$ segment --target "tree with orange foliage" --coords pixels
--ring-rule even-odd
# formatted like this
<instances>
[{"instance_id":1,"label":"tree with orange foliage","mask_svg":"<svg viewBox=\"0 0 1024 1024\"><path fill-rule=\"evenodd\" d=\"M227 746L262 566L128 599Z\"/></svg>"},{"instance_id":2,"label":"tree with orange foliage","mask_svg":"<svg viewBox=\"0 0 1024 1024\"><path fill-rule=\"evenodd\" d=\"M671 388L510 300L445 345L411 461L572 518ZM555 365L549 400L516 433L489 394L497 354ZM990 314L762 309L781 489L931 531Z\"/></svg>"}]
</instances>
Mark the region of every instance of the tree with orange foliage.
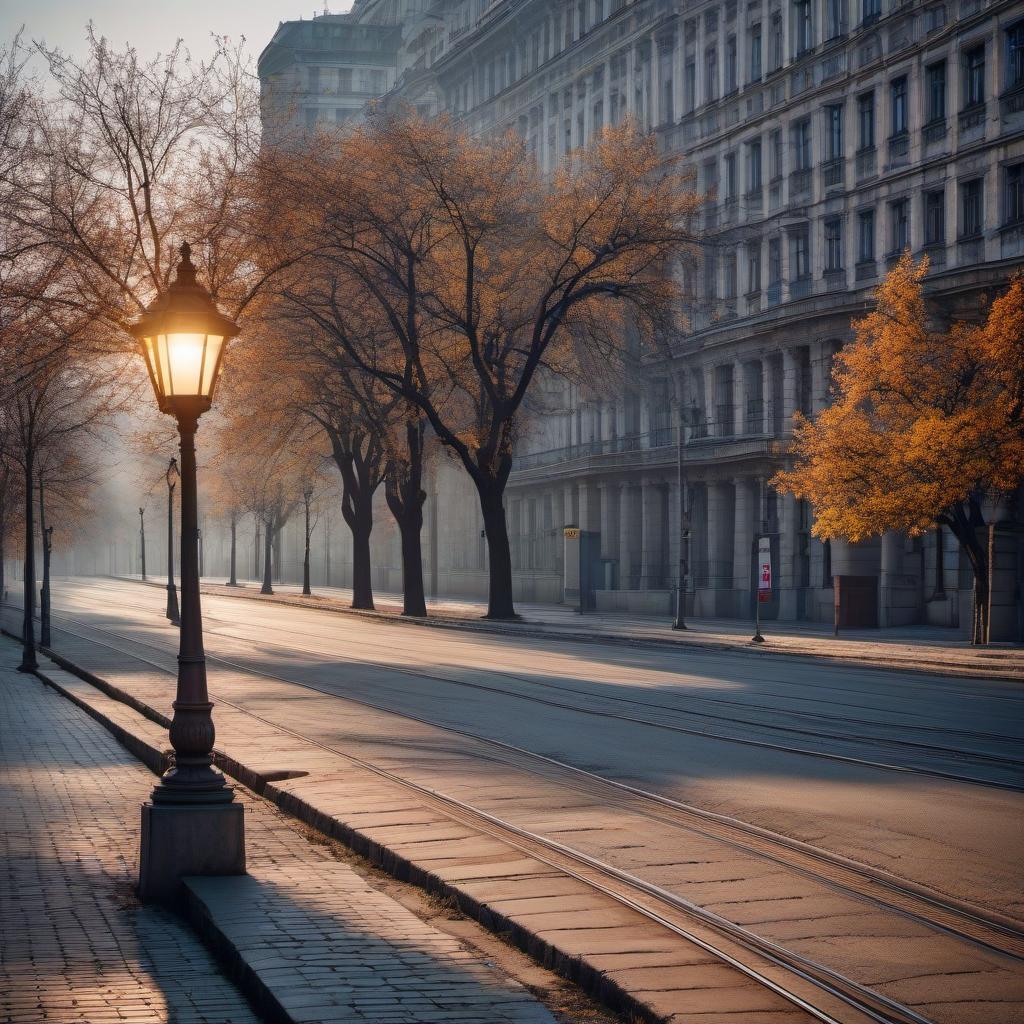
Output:
<instances>
[{"instance_id":1,"label":"tree with orange foliage","mask_svg":"<svg viewBox=\"0 0 1024 1024\"><path fill-rule=\"evenodd\" d=\"M775 476L772 485L813 502L816 520L813 532L822 539L840 537L856 541L894 529L918 536L935 523L947 527L959 540L975 576L972 642L987 643L990 576L987 545L982 536L986 502L1015 495L1024 480L1024 278L1018 276L992 304L983 323L956 322L947 330L932 330L922 287L928 262L917 264L906 254L876 291L876 309L854 325L856 339L838 355L834 378L836 401L812 422L799 416L793 438L794 467Z\"/></svg>"},{"instance_id":2,"label":"tree with orange foliage","mask_svg":"<svg viewBox=\"0 0 1024 1024\"><path fill-rule=\"evenodd\" d=\"M693 252L692 216L700 205L689 174L658 152L656 139L636 133L631 125L605 129L591 149L573 155L551 182L544 181L522 141L511 135L494 143L473 139L444 119L426 121L407 113L377 116L340 140L331 138L301 155L269 154L266 172L273 198L266 211L272 233L288 235L307 250L303 276L285 291L285 298L333 338L343 362L378 381L424 416L439 441L458 457L477 489L489 551L488 618L514 618L510 548L503 500L524 405L539 373L581 374L594 363L616 364L649 342L672 333L681 302L673 269ZM352 330L353 308L376 329Z\"/></svg>"}]
</instances>

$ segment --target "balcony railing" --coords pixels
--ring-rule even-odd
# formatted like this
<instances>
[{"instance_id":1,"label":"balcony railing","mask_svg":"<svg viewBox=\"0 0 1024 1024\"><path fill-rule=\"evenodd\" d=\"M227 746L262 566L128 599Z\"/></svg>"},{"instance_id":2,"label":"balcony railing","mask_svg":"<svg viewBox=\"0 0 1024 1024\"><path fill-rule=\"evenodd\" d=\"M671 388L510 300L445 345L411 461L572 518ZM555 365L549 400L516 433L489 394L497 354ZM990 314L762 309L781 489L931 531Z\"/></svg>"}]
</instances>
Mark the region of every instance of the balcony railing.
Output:
<instances>
[{"instance_id":1,"label":"balcony railing","mask_svg":"<svg viewBox=\"0 0 1024 1024\"><path fill-rule=\"evenodd\" d=\"M909 153L909 133L905 131L897 135L890 137L888 141L888 149L889 165L893 166L905 164Z\"/></svg>"},{"instance_id":2,"label":"balcony railing","mask_svg":"<svg viewBox=\"0 0 1024 1024\"><path fill-rule=\"evenodd\" d=\"M876 260L858 262L855 267L855 280L858 282L876 279L878 275Z\"/></svg>"},{"instance_id":3,"label":"balcony railing","mask_svg":"<svg viewBox=\"0 0 1024 1024\"><path fill-rule=\"evenodd\" d=\"M826 269L824 276L825 285L827 291L841 291L846 289L846 274L844 269L839 268L837 269Z\"/></svg>"},{"instance_id":4,"label":"balcony railing","mask_svg":"<svg viewBox=\"0 0 1024 1024\"><path fill-rule=\"evenodd\" d=\"M962 133L969 132L984 125L986 110L984 103L979 103L965 109L960 112L958 120L959 130Z\"/></svg>"},{"instance_id":5,"label":"balcony railing","mask_svg":"<svg viewBox=\"0 0 1024 1024\"><path fill-rule=\"evenodd\" d=\"M771 306L777 305L781 302L782 292L782 286L781 282L775 282L769 284L766 289L766 305Z\"/></svg>"},{"instance_id":6,"label":"balcony railing","mask_svg":"<svg viewBox=\"0 0 1024 1024\"><path fill-rule=\"evenodd\" d=\"M844 183L845 160L840 157L825 162L822 166L822 182L824 188L842 187Z\"/></svg>"},{"instance_id":7,"label":"balcony railing","mask_svg":"<svg viewBox=\"0 0 1024 1024\"><path fill-rule=\"evenodd\" d=\"M875 147L869 147L856 152L856 171L857 179L860 180L877 174L877 151Z\"/></svg>"},{"instance_id":8,"label":"balcony railing","mask_svg":"<svg viewBox=\"0 0 1024 1024\"><path fill-rule=\"evenodd\" d=\"M811 169L802 169L791 172L790 177L790 198L809 194L811 186Z\"/></svg>"},{"instance_id":9,"label":"balcony railing","mask_svg":"<svg viewBox=\"0 0 1024 1024\"><path fill-rule=\"evenodd\" d=\"M546 467L582 458L636 452L662 447L676 443L674 427L661 427L644 434L637 433L615 438L588 441L552 449L514 456L513 469L519 471Z\"/></svg>"},{"instance_id":10,"label":"balcony railing","mask_svg":"<svg viewBox=\"0 0 1024 1024\"><path fill-rule=\"evenodd\" d=\"M1002 118L1006 118L1024 112L1024 85L1017 85L1003 94L1000 100L1000 113Z\"/></svg>"},{"instance_id":11,"label":"balcony railing","mask_svg":"<svg viewBox=\"0 0 1024 1024\"><path fill-rule=\"evenodd\" d=\"M795 279L790 283L790 297L795 300L809 296L813 289L813 280L809 274Z\"/></svg>"},{"instance_id":12,"label":"balcony railing","mask_svg":"<svg viewBox=\"0 0 1024 1024\"><path fill-rule=\"evenodd\" d=\"M924 125L922 129L922 140L926 145L930 144L934 144L941 141L946 137L948 130L946 119L942 118L930 122Z\"/></svg>"}]
</instances>

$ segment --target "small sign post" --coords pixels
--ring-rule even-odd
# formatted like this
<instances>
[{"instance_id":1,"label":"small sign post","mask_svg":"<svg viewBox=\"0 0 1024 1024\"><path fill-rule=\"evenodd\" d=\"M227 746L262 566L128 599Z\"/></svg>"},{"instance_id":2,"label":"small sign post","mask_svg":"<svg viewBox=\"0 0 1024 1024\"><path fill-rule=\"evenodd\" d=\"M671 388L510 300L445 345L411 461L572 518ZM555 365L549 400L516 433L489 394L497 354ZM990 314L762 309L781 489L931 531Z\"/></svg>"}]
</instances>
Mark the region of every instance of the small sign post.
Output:
<instances>
[{"instance_id":1,"label":"small sign post","mask_svg":"<svg viewBox=\"0 0 1024 1024\"><path fill-rule=\"evenodd\" d=\"M771 542L769 537L761 537L758 541L758 552L757 565L758 569L757 598L755 605L755 633L751 641L755 643L765 643L760 627L760 605L769 601L771 597L772 583L771 548Z\"/></svg>"}]
</instances>

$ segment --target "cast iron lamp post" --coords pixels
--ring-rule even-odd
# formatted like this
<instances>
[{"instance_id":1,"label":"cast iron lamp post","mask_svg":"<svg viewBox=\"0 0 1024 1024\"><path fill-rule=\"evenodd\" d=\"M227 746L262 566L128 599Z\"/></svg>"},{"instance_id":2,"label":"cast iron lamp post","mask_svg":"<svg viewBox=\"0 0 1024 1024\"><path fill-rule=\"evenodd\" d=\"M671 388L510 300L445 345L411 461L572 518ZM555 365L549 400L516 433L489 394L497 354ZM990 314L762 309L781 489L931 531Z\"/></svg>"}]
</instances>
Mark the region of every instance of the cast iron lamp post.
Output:
<instances>
[{"instance_id":1,"label":"cast iron lamp post","mask_svg":"<svg viewBox=\"0 0 1024 1024\"><path fill-rule=\"evenodd\" d=\"M144 507L139 507L140 525L140 543L141 565L141 577L143 581L147 581L146 566L146 548L145 537L144 514L145 510Z\"/></svg>"},{"instance_id":2,"label":"cast iron lamp post","mask_svg":"<svg viewBox=\"0 0 1024 1024\"><path fill-rule=\"evenodd\" d=\"M175 626L180 626L180 619L177 592L174 580L174 534L173 513L174 491L180 476L177 459L171 458L165 475L168 487L168 509L167 516L168 538L167 544L168 558L168 572L166 617Z\"/></svg>"},{"instance_id":3,"label":"cast iron lamp post","mask_svg":"<svg viewBox=\"0 0 1024 1024\"><path fill-rule=\"evenodd\" d=\"M169 734L175 761L154 789L149 803L143 805L139 892L144 900L172 902L180 896L180 878L184 875L244 874L244 831L242 809L221 773L213 768L214 729L208 695L201 615L198 564L197 481L194 438L200 416L211 407L226 341L238 333L237 325L219 313L206 289L198 285L188 243L181 246L181 260L174 283L153 301L132 329L146 362L160 411L175 416L180 436L181 530L181 614L176 698ZM168 485L174 491L169 467Z\"/></svg>"}]
</instances>

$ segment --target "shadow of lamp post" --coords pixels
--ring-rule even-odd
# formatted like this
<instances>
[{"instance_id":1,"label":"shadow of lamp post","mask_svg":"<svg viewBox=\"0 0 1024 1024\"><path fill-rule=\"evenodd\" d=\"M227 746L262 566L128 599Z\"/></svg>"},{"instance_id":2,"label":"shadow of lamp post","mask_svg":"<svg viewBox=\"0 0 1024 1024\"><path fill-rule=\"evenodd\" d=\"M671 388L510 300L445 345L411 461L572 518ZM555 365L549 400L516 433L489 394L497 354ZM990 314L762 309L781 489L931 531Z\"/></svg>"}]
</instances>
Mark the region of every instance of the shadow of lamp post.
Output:
<instances>
[{"instance_id":1,"label":"shadow of lamp post","mask_svg":"<svg viewBox=\"0 0 1024 1024\"><path fill-rule=\"evenodd\" d=\"M188 244L181 245L181 259L174 282L152 302L132 329L145 359L160 411L176 418L180 440L181 532L181 604L177 686L169 735L175 763L161 778L142 810L139 892L142 900L172 903L181 898L181 876L242 874L245 869L243 809L222 774L213 767L214 728L208 695L202 629L198 566L197 480L194 438L200 416L211 407L226 342L239 332L236 324L220 314L207 290L197 283ZM170 468L167 482L172 490Z\"/></svg>"}]
</instances>

